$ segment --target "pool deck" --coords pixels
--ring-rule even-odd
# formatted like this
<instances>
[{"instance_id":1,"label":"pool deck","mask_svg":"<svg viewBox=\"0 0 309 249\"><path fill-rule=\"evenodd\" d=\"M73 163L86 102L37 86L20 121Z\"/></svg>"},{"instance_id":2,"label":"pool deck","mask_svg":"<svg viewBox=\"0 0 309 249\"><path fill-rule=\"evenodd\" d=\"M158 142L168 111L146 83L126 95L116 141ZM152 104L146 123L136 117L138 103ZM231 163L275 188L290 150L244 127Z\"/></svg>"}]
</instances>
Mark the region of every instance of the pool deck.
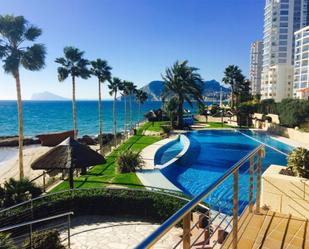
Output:
<instances>
[{"instance_id":1,"label":"pool deck","mask_svg":"<svg viewBox=\"0 0 309 249\"><path fill-rule=\"evenodd\" d=\"M175 191L181 191L177 187L170 182L160 171L160 169L155 167L155 163L154 161L155 155L159 148L160 148L164 145L178 138L177 137L176 135L169 138L161 140L143 149L140 154L144 162L144 166L142 170L136 172L136 174L142 183L143 185L157 188L161 188L170 190Z\"/></svg>"}]
</instances>

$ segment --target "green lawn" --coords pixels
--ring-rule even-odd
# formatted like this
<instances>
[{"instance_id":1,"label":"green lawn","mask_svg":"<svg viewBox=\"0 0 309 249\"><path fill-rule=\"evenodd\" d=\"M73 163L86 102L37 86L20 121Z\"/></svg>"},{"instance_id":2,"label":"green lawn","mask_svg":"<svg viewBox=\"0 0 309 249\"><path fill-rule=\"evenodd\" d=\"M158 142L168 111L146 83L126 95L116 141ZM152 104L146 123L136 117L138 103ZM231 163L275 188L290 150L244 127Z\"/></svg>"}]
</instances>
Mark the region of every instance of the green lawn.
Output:
<instances>
[{"instance_id":1,"label":"green lawn","mask_svg":"<svg viewBox=\"0 0 309 249\"><path fill-rule=\"evenodd\" d=\"M147 130L151 131L160 132L162 131L161 126L161 125L165 125L170 123L166 121L157 121L159 122L155 122L153 123L151 122L147 123L148 125L146 129Z\"/></svg>"},{"instance_id":2,"label":"green lawn","mask_svg":"<svg viewBox=\"0 0 309 249\"><path fill-rule=\"evenodd\" d=\"M139 152L144 148L149 145L158 141L162 138L158 136L143 136L142 133L151 124L147 123L145 125L138 129L137 135L133 136L127 141L116 149L109 155L106 158L106 163L101 165L97 165L87 172L87 174L79 177L74 178L74 188L84 188L99 187L112 184L125 184L129 187L140 187L141 183L135 173L124 173L122 174L116 173L115 166L116 168L115 162L117 157L120 152L130 149L134 151ZM60 191L69 188L69 182L65 181L50 191L53 192Z\"/></svg>"},{"instance_id":3,"label":"green lawn","mask_svg":"<svg viewBox=\"0 0 309 249\"><path fill-rule=\"evenodd\" d=\"M206 128L230 128L232 127L228 125L224 123L223 122L223 126L221 122L206 122L208 123L204 123L207 124Z\"/></svg>"}]
</instances>

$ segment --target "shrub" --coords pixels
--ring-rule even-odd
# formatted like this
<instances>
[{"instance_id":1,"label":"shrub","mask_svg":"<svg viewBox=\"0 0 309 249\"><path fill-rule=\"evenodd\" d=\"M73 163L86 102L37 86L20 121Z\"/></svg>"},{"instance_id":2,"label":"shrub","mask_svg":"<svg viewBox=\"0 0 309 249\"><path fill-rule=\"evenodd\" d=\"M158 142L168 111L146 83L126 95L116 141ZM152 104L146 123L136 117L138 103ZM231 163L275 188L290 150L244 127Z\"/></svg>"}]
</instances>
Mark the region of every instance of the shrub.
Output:
<instances>
[{"instance_id":1,"label":"shrub","mask_svg":"<svg viewBox=\"0 0 309 249\"><path fill-rule=\"evenodd\" d=\"M30 239L27 239L24 243L22 247L24 249L64 249L65 247L61 244L59 236L59 232L56 230L46 230L48 231L44 231L34 232L32 235L32 247L30 243Z\"/></svg>"},{"instance_id":2,"label":"shrub","mask_svg":"<svg viewBox=\"0 0 309 249\"><path fill-rule=\"evenodd\" d=\"M60 214L70 211L74 212L74 216L94 214L92 215L127 216L133 216L153 222L162 223L173 214L187 203L187 201L176 196L166 195L165 193L143 190L139 190L102 188L103 189L83 189L75 190L73 195L70 191L48 196L33 202L33 220L40 219L48 216ZM22 206L11 210L0 213L0 224L8 224L12 225L31 220L30 210Z\"/></svg>"},{"instance_id":3,"label":"shrub","mask_svg":"<svg viewBox=\"0 0 309 249\"><path fill-rule=\"evenodd\" d=\"M117 168L117 172L122 173L134 172L138 169L141 169L143 165L143 161L139 153L135 152L134 152L131 150L126 150L119 155L116 162L117 165L116 170Z\"/></svg>"},{"instance_id":4,"label":"shrub","mask_svg":"<svg viewBox=\"0 0 309 249\"><path fill-rule=\"evenodd\" d=\"M306 121L307 118L309 118L309 101L305 100L295 99L283 99L281 103L278 104L278 109L280 121L281 124L285 126L295 128L293 127L298 126Z\"/></svg>"},{"instance_id":5,"label":"shrub","mask_svg":"<svg viewBox=\"0 0 309 249\"><path fill-rule=\"evenodd\" d=\"M163 130L164 134L169 134L170 133L172 129L171 125L161 125L161 129Z\"/></svg>"},{"instance_id":6,"label":"shrub","mask_svg":"<svg viewBox=\"0 0 309 249\"><path fill-rule=\"evenodd\" d=\"M17 248L14 243L12 239L11 240L11 235L7 233L0 233L0 248L3 249L17 249Z\"/></svg>"},{"instance_id":7,"label":"shrub","mask_svg":"<svg viewBox=\"0 0 309 249\"><path fill-rule=\"evenodd\" d=\"M296 148L289 154L288 159L288 169L290 169L294 174L294 175L309 179L309 152L307 149L303 148Z\"/></svg>"},{"instance_id":8,"label":"shrub","mask_svg":"<svg viewBox=\"0 0 309 249\"><path fill-rule=\"evenodd\" d=\"M258 112L264 114L276 114L278 113L277 109L277 105L274 100L275 99L267 99L263 100L258 104L257 109Z\"/></svg>"},{"instance_id":9,"label":"shrub","mask_svg":"<svg viewBox=\"0 0 309 249\"><path fill-rule=\"evenodd\" d=\"M16 180L12 178L10 179L4 183L4 187L0 190L0 201L1 207L6 207L17 204L18 203L23 202L32 198L34 198L38 196L42 193L41 189L27 179Z\"/></svg>"}]
</instances>

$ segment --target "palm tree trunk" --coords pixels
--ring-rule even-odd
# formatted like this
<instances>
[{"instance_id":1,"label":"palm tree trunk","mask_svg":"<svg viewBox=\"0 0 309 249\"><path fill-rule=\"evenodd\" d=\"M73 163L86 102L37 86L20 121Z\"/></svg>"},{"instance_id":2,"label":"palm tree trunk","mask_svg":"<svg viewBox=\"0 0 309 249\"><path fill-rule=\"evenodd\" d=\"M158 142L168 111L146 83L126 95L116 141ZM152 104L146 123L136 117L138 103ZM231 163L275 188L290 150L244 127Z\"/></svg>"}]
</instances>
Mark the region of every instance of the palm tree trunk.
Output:
<instances>
[{"instance_id":1,"label":"palm tree trunk","mask_svg":"<svg viewBox=\"0 0 309 249\"><path fill-rule=\"evenodd\" d=\"M133 127L132 124L132 93L130 93L130 129L131 131Z\"/></svg>"},{"instance_id":2,"label":"palm tree trunk","mask_svg":"<svg viewBox=\"0 0 309 249\"><path fill-rule=\"evenodd\" d=\"M138 108L138 127L140 123L140 119L141 107L141 103L139 100L138 105L139 105Z\"/></svg>"},{"instance_id":3,"label":"palm tree trunk","mask_svg":"<svg viewBox=\"0 0 309 249\"><path fill-rule=\"evenodd\" d=\"M101 100L101 83L99 79L98 82L98 91L99 97L98 95L99 100L98 102L99 118L99 134L100 150L100 151L103 156L102 145L102 131L103 133L102 124L102 117Z\"/></svg>"},{"instance_id":4,"label":"palm tree trunk","mask_svg":"<svg viewBox=\"0 0 309 249\"><path fill-rule=\"evenodd\" d=\"M124 93L124 117L125 115L124 120L124 127L125 137L127 133L127 105L126 96Z\"/></svg>"},{"instance_id":5,"label":"palm tree trunk","mask_svg":"<svg viewBox=\"0 0 309 249\"><path fill-rule=\"evenodd\" d=\"M18 112L18 125L19 143L19 171L20 179L24 178L23 156L23 119L22 104L21 93L20 78L19 71L18 69L15 75L16 85L17 96Z\"/></svg>"},{"instance_id":6,"label":"palm tree trunk","mask_svg":"<svg viewBox=\"0 0 309 249\"><path fill-rule=\"evenodd\" d=\"M114 95L113 110L114 126L114 136L115 148L117 145L117 137L116 122L116 94L117 94L115 91Z\"/></svg>"},{"instance_id":7,"label":"palm tree trunk","mask_svg":"<svg viewBox=\"0 0 309 249\"><path fill-rule=\"evenodd\" d=\"M76 141L77 137L77 128L76 111L76 106L75 89L75 76L72 76L72 105L73 115L74 131L74 138Z\"/></svg>"},{"instance_id":8,"label":"palm tree trunk","mask_svg":"<svg viewBox=\"0 0 309 249\"><path fill-rule=\"evenodd\" d=\"M177 123L178 128L182 129L183 127L183 99L181 98L179 99L178 114L178 125Z\"/></svg>"}]
</instances>

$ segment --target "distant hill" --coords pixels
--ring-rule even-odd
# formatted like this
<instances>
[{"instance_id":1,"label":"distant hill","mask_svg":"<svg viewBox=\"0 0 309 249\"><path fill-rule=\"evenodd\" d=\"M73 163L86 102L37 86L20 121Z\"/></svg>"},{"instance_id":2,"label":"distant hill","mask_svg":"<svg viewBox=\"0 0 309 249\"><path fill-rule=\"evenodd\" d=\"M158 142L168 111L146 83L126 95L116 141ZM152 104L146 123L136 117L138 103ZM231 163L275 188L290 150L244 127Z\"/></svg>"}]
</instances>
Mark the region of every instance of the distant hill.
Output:
<instances>
[{"instance_id":1,"label":"distant hill","mask_svg":"<svg viewBox=\"0 0 309 249\"><path fill-rule=\"evenodd\" d=\"M34 93L31 98L31 100L44 100L57 101L68 100L68 99L58 95L52 93L47 91L39 93Z\"/></svg>"},{"instance_id":2,"label":"distant hill","mask_svg":"<svg viewBox=\"0 0 309 249\"><path fill-rule=\"evenodd\" d=\"M220 83L215 80L211 80L209 81L205 81L203 87L203 95L206 101L212 99L210 100L216 99L214 100L219 100L220 96L220 90L222 87L223 99L226 99L230 92L230 89L226 87L221 85ZM161 99L161 95L163 91L164 87L163 81L151 81L150 83L141 88L144 91L148 94L148 100L151 101L160 101Z\"/></svg>"}]
</instances>

